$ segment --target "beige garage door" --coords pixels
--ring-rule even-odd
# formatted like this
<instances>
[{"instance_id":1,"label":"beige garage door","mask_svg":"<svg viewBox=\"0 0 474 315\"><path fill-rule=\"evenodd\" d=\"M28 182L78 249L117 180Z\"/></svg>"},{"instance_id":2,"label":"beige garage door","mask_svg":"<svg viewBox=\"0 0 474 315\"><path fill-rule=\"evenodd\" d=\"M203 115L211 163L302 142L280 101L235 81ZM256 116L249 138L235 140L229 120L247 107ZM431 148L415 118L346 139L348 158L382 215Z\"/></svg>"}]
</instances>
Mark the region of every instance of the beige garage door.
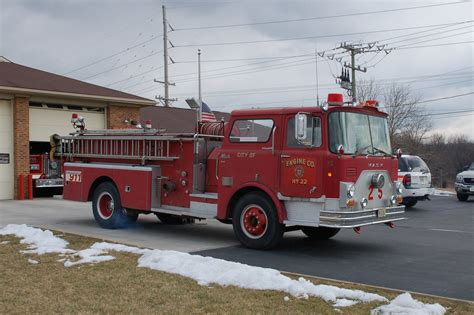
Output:
<instances>
[{"instance_id":1,"label":"beige garage door","mask_svg":"<svg viewBox=\"0 0 474 315\"><path fill-rule=\"evenodd\" d=\"M14 195L14 175L13 152L13 125L11 101L0 100L0 200L13 199Z\"/></svg>"},{"instance_id":2,"label":"beige garage door","mask_svg":"<svg viewBox=\"0 0 474 315\"><path fill-rule=\"evenodd\" d=\"M30 141L49 141L50 135L55 134L65 136L74 131L74 130L70 121L72 113L76 113L85 118L86 128L91 130L98 129L105 129L105 118L104 111L92 111L85 108L82 110L69 109L69 107L65 106L61 109L48 108L46 104L42 107L30 107L29 111L30 117Z\"/></svg>"}]
</instances>

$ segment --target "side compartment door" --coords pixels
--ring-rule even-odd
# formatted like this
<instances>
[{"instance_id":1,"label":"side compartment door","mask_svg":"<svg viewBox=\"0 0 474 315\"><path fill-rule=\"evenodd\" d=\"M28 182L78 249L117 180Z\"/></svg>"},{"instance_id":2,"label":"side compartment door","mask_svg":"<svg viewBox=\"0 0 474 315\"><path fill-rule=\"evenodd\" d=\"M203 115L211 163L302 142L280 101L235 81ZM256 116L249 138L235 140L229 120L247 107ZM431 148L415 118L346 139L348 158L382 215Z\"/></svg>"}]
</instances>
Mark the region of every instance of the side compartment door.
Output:
<instances>
[{"instance_id":1,"label":"side compartment door","mask_svg":"<svg viewBox=\"0 0 474 315\"><path fill-rule=\"evenodd\" d=\"M287 116L283 124L285 131L284 139L280 156L280 193L286 197L317 198L321 197L323 191L322 186L323 169L322 152L322 138L321 117L315 116L309 116L307 122L307 134L312 136L311 144L302 144L297 141L295 135L295 116Z\"/></svg>"}]
</instances>

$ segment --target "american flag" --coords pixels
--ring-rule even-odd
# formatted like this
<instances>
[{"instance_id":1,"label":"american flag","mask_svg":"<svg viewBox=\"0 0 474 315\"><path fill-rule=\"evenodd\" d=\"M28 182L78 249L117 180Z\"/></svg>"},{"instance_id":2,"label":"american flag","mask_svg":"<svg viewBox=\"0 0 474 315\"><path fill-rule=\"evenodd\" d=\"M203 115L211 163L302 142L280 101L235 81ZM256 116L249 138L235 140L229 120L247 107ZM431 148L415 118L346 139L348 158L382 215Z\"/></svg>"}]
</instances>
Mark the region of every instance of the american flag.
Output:
<instances>
[{"instance_id":1,"label":"american flag","mask_svg":"<svg viewBox=\"0 0 474 315\"><path fill-rule=\"evenodd\" d=\"M215 122L217 121L215 116L209 107L206 103L202 102L201 111L201 122Z\"/></svg>"}]
</instances>

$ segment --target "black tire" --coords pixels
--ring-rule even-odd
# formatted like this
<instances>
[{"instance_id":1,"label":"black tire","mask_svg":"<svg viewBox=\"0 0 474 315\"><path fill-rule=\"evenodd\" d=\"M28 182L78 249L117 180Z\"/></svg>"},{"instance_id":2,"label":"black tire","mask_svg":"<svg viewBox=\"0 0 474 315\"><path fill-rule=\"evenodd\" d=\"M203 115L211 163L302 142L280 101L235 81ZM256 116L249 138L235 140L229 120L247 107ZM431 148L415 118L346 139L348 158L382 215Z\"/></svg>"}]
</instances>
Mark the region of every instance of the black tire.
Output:
<instances>
[{"instance_id":1,"label":"black tire","mask_svg":"<svg viewBox=\"0 0 474 315\"><path fill-rule=\"evenodd\" d=\"M267 196L259 192L253 192L245 195L238 200L233 210L233 216L232 220L234 233L237 239L246 247L254 249L271 249L278 245L284 233L284 225L279 223L277 212L273 203Z\"/></svg>"},{"instance_id":2,"label":"black tire","mask_svg":"<svg viewBox=\"0 0 474 315\"><path fill-rule=\"evenodd\" d=\"M402 203L402 204L406 206L405 207L409 208L414 207L417 203L418 201L415 199L411 199L411 198L406 200L404 199Z\"/></svg>"},{"instance_id":3,"label":"black tire","mask_svg":"<svg viewBox=\"0 0 474 315\"><path fill-rule=\"evenodd\" d=\"M92 204L93 214L96 221L102 228L113 229L123 228L136 221L138 217L138 213L129 213L122 207L119 193L113 182L105 182L100 184L95 190L93 195Z\"/></svg>"},{"instance_id":4,"label":"black tire","mask_svg":"<svg viewBox=\"0 0 474 315\"><path fill-rule=\"evenodd\" d=\"M459 201L463 201L463 202L468 200L469 195L465 194L463 194L457 193L457 198Z\"/></svg>"},{"instance_id":5,"label":"black tire","mask_svg":"<svg viewBox=\"0 0 474 315\"><path fill-rule=\"evenodd\" d=\"M301 227L301 231L307 236L311 239L318 240L327 240L335 236L340 230L339 228L319 227L310 227L304 226L306 227Z\"/></svg>"},{"instance_id":6,"label":"black tire","mask_svg":"<svg viewBox=\"0 0 474 315\"><path fill-rule=\"evenodd\" d=\"M192 218L185 217L164 213L155 213L158 218L163 224L176 225L190 224L194 223L194 219Z\"/></svg>"}]
</instances>

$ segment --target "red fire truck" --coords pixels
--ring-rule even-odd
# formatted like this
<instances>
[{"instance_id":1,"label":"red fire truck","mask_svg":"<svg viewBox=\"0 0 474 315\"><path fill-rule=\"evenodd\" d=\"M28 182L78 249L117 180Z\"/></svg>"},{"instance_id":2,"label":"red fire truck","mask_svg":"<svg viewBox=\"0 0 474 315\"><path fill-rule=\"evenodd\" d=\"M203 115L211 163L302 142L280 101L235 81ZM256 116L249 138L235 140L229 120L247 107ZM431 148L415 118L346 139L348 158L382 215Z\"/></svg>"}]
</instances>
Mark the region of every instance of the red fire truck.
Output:
<instances>
[{"instance_id":1,"label":"red fire truck","mask_svg":"<svg viewBox=\"0 0 474 315\"><path fill-rule=\"evenodd\" d=\"M35 197L43 197L57 195L61 195L63 188L63 182L61 164L59 160L54 157L54 150L51 154L43 153L38 153L30 154L30 173L33 179L33 193ZM58 136L55 135L51 137Z\"/></svg>"},{"instance_id":2,"label":"red fire truck","mask_svg":"<svg viewBox=\"0 0 474 315\"><path fill-rule=\"evenodd\" d=\"M310 238L325 239L333 237L341 228L352 228L358 233L362 226L384 223L393 228L393 221L404 219L400 184L397 180L397 156L392 153L387 124L387 115L379 109L377 101L369 101L355 105L342 102L342 94L330 94L326 103L319 107L257 109L233 111L228 122L199 123L196 133L173 134L149 128L138 130L80 130L69 136L57 137L56 155L64 160L64 199L79 201L92 201L93 215L102 228L121 228L137 220L138 215L154 213L165 224L179 218L205 219L214 218L224 223L232 224L237 239L248 248L268 249L277 246L285 231L300 229Z\"/></svg>"}]
</instances>

